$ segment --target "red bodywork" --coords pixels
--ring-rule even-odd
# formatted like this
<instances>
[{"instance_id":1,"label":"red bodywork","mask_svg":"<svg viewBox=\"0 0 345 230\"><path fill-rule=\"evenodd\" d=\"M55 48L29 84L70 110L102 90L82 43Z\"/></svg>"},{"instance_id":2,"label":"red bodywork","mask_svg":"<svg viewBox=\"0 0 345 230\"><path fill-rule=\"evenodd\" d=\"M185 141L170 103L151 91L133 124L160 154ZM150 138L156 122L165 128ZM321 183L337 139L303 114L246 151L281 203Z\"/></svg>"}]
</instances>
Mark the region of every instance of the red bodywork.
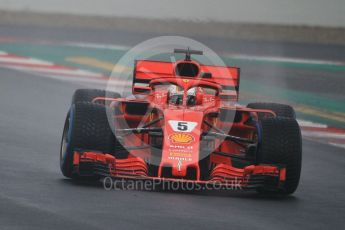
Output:
<instances>
[{"instance_id":1,"label":"red bodywork","mask_svg":"<svg viewBox=\"0 0 345 230\"><path fill-rule=\"evenodd\" d=\"M124 157L117 157L116 152L100 154L92 151L76 151L74 155L74 165L75 171L82 175L84 165L92 165L94 174L107 175L117 178L146 179L170 181L190 182L204 184L216 182L225 185L235 181L244 188L257 188L268 178L273 179L278 187L285 181L285 167L280 165L261 165L256 163L256 154L260 138L256 124L258 113L264 113L268 116L276 116L271 110L260 110L241 107L236 104L239 93L239 69L235 67L223 67L202 65L194 61L163 62L155 61L140 60L135 63L132 89L134 94L141 95L140 99L131 99L95 98L94 101L109 101L115 112L113 116L116 136L121 139L121 144L128 150ZM169 103L169 91L156 86L170 84L178 86L183 97L180 104ZM187 103L188 91L192 88L196 88L195 102L192 106ZM232 120L222 118L223 113L231 115ZM198 89L212 89L214 93L210 94ZM192 70L185 73L179 73L182 67Z\"/></svg>"}]
</instances>

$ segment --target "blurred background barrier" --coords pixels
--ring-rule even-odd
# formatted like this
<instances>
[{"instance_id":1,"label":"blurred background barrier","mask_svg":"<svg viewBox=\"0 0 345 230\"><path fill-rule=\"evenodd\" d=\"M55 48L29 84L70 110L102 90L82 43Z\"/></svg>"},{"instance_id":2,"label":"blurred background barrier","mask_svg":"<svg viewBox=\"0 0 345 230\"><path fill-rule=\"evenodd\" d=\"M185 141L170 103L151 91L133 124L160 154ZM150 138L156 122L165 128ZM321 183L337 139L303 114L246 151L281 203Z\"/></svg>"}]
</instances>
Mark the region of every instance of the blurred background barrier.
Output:
<instances>
[{"instance_id":1,"label":"blurred background barrier","mask_svg":"<svg viewBox=\"0 0 345 230\"><path fill-rule=\"evenodd\" d=\"M204 35L227 38L254 40L283 41L335 44L345 44L345 15L343 11L345 7L345 0L331 0L327 1L319 0L293 0L287 1L265 0L258 1L252 0L224 0L210 1L206 0L192 1L177 0L173 1L163 0L143 0L139 1L131 0L69 0L49 0L18 0L14 1L6 0L0 0L0 24L14 23L19 24L29 24L53 26L80 26L96 28L108 28L145 31L164 33L171 33L187 35Z\"/></svg>"},{"instance_id":2,"label":"blurred background barrier","mask_svg":"<svg viewBox=\"0 0 345 230\"><path fill-rule=\"evenodd\" d=\"M0 0L0 8L4 10L22 11L52 13L62 13L78 15L82 15L114 17L136 17L150 19L173 19L199 21L233 22L288 25L305 25L314 26L341 27L345 28L345 16L344 11L345 5L345 1L341 0L291 0L287 1L267 0L217 0L213 1L207 0L189 1L179 0L106 0L17 0Z\"/></svg>"}]
</instances>

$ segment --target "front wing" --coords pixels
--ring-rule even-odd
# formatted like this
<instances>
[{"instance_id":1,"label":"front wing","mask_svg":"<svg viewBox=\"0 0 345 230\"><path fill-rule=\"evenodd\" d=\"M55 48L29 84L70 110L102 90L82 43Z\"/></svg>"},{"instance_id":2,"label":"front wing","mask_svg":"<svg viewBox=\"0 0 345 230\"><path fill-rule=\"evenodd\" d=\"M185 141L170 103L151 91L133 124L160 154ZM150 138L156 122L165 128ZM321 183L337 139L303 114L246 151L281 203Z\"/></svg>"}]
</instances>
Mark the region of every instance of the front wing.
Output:
<instances>
[{"instance_id":1,"label":"front wing","mask_svg":"<svg viewBox=\"0 0 345 230\"><path fill-rule=\"evenodd\" d=\"M275 165L250 165L243 168L237 168L224 164L219 164L212 169L208 180L191 180L176 178L168 178L149 176L149 170L146 162L139 157L131 156L125 159L116 159L113 155L90 151L80 152L75 151L73 160L74 174L82 177L87 176L110 177L116 179L149 180L164 182L193 183L206 186L209 185L216 184L218 188L227 189L240 188L245 190L256 189L263 187L273 190L283 188L286 178L286 168Z\"/></svg>"}]
</instances>

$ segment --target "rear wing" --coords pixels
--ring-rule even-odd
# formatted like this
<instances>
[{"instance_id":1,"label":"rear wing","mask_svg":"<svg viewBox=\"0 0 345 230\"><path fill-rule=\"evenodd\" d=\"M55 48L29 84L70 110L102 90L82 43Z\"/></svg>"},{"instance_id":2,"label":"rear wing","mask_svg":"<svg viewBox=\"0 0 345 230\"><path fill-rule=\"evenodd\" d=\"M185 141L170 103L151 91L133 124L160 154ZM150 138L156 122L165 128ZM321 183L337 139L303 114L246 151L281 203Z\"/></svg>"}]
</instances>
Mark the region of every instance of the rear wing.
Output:
<instances>
[{"instance_id":1,"label":"rear wing","mask_svg":"<svg viewBox=\"0 0 345 230\"><path fill-rule=\"evenodd\" d=\"M133 88L137 83L144 84L149 84L150 81L154 79L162 78L181 77L176 75L175 70L175 63L171 62L167 62L146 60L135 60L135 66L133 76ZM240 75L240 69L236 67L213 66L207 65L199 65L199 73L195 78L199 78L203 80L207 81L221 85L222 90L234 90L239 91Z\"/></svg>"}]
</instances>

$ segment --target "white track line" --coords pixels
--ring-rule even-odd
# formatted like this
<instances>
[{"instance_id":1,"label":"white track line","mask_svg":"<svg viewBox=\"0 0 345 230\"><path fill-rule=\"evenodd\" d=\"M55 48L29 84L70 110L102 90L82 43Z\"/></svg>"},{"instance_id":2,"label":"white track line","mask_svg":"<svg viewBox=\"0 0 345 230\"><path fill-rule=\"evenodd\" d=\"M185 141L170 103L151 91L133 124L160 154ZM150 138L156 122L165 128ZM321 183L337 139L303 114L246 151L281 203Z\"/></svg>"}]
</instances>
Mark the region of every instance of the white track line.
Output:
<instances>
[{"instance_id":1,"label":"white track line","mask_svg":"<svg viewBox=\"0 0 345 230\"><path fill-rule=\"evenodd\" d=\"M119 45L110 44L106 44L90 43L71 42L64 42L66 43L61 43L61 45L72 46L76 47L89 48L100 49L117 50L128 50L132 47Z\"/></svg>"},{"instance_id":2,"label":"white track line","mask_svg":"<svg viewBox=\"0 0 345 230\"><path fill-rule=\"evenodd\" d=\"M345 134L337 133L325 132L303 131L302 129L302 133L304 136L320 138L324 138L326 139L331 138L345 140Z\"/></svg>"},{"instance_id":3,"label":"white track line","mask_svg":"<svg viewBox=\"0 0 345 230\"><path fill-rule=\"evenodd\" d=\"M25 72L29 72L29 73L60 76L65 76L85 78L105 78L102 74L90 71L57 65L51 62L39 59L17 56L9 54L3 51L0 51L2 55L0 58L0 66Z\"/></svg>"},{"instance_id":4,"label":"white track line","mask_svg":"<svg viewBox=\"0 0 345 230\"><path fill-rule=\"evenodd\" d=\"M297 120L300 126L303 127L308 127L323 128L327 128L328 126L324 124L317 123L309 121L301 120L297 119L299 120Z\"/></svg>"},{"instance_id":5,"label":"white track line","mask_svg":"<svg viewBox=\"0 0 345 230\"><path fill-rule=\"evenodd\" d=\"M103 77L103 75L101 74L83 70L77 69L57 69L53 68L51 69L47 68L35 67L17 66L13 66L12 69L20 70L25 72L25 71L33 73L43 74L47 74L47 75L51 74L60 75L68 75L73 76L88 77L92 78L93 77Z\"/></svg>"},{"instance_id":6,"label":"white track line","mask_svg":"<svg viewBox=\"0 0 345 230\"><path fill-rule=\"evenodd\" d=\"M282 62L293 63L321 65L330 65L345 66L345 62L330 61L326 60L314 59L299 58L289 57L265 56L261 55L260 56L256 55L248 55L236 54L225 52L219 52L224 56L230 58L246 60L252 61L275 62ZM56 45L60 45L78 47L86 48L101 49L116 50L120 50L124 51L129 50L132 48L129 46L112 44L108 44L81 42L62 42L54 43L50 41L37 41L41 44Z\"/></svg>"},{"instance_id":7,"label":"white track line","mask_svg":"<svg viewBox=\"0 0 345 230\"><path fill-rule=\"evenodd\" d=\"M227 57L237 59L239 59L253 61L277 62L299 63L301 64L328 65L332 65L345 66L345 62L330 61L326 60L312 59L299 58L287 57L266 56L248 55L234 54L228 53L222 53ZM88 48L102 49L119 50L128 50L132 47L127 46L110 44L89 43L71 42L64 42L59 44L62 44L60 45L74 46Z\"/></svg>"},{"instance_id":8,"label":"white track line","mask_svg":"<svg viewBox=\"0 0 345 230\"><path fill-rule=\"evenodd\" d=\"M324 65L330 65L345 66L345 63L343 62L332 61L322 60L311 59L297 58L280 57L268 56L263 56L247 55L227 54L226 57L235 59L239 59L252 61L256 61L275 62L285 62L290 63L305 64Z\"/></svg>"},{"instance_id":9,"label":"white track line","mask_svg":"<svg viewBox=\"0 0 345 230\"><path fill-rule=\"evenodd\" d=\"M53 65L53 63L46 61L41 60L32 58L31 58L13 57L0 56L0 63L13 64L23 64L40 65L45 65L49 66Z\"/></svg>"},{"instance_id":10,"label":"white track line","mask_svg":"<svg viewBox=\"0 0 345 230\"><path fill-rule=\"evenodd\" d=\"M87 78L73 77L69 77L58 75L53 75L51 74L47 75L43 74L39 74L40 76L63 81L70 82L90 83L93 84L102 84L102 85L106 84L111 86L122 87L131 87L132 84L128 82L122 81L108 81L107 79L103 78Z\"/></svg>"},{"instance_id":11,"label":"white track line","mask_svg":"<svg viewBox=\"0 0 345 230\"><path fill-rule=\"evenodd\" d=\"M4 63L0 63L0 67L4 67L10 69L32 74L41 77L50 78L55 80L72 82L80 85L84 85L89 88L91 84L94 88L104 87L110 83L107 83L107 78L103 74L90 71L57 65L53 63L31 58L17 57L18 60L12 60L9 64L8 59L11 56L11 60L16 56L11 55L8 55L7 59L2 59L6 62ZM124 87L131 84L125 84L121 82L113 82L110 84L111 86ZM8 54L4 52L0 53L4 55Z\"/></svg>"},{"instance_id":12,"label":"white track line","mask_svg":"<svg viewBox=\"0 0 345 230\"><path fill-rule=\"evenodd\" d=\"M345 144L341 144L330 142L329 143L330 145L335 146L340 148L344 148L345 150Z\"/></svg>"}]
</instances>

